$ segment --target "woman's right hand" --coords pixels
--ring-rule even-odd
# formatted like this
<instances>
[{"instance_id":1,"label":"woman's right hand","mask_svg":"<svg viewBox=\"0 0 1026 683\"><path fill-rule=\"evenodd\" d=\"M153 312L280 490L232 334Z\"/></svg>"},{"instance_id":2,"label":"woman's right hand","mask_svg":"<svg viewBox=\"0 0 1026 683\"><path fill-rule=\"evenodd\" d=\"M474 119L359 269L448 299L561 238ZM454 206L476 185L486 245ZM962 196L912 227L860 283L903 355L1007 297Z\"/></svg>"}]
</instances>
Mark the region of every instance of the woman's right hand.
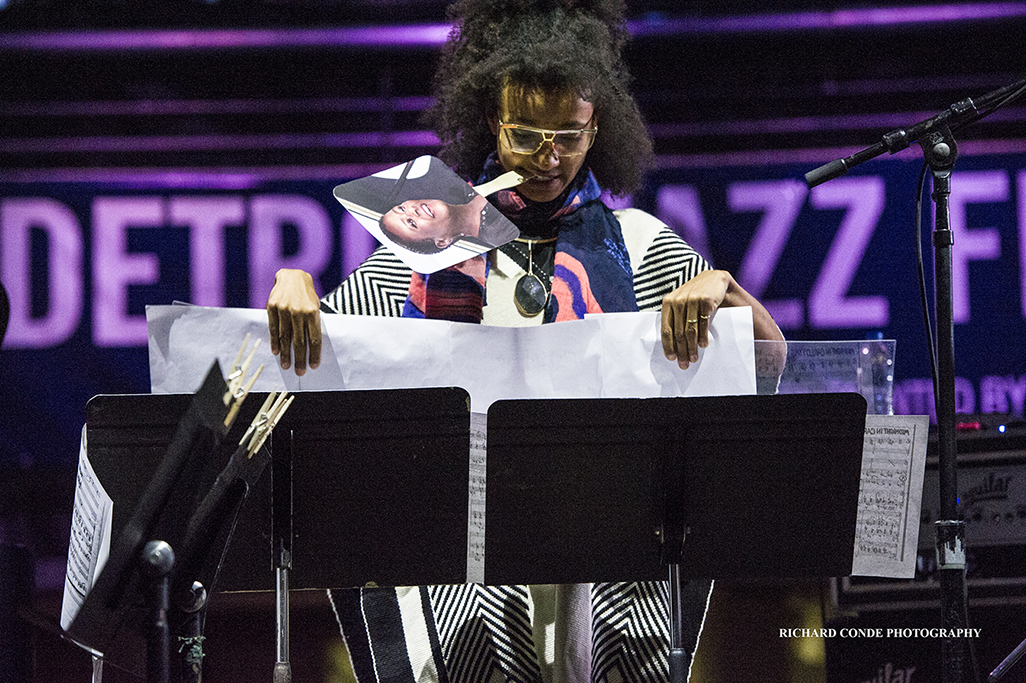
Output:
<instances>
[{"instance_id":1,"label":"woman's right hand","mask_svg":"<svg viewBox=\"0 0 1026 683\"><path fill-rule=\"evenodd\" d=\"M297 269L280 269L275 275L275 282L266 305L271 350L273 354L280 355L281 369L288 369L295 358L295 375L304 375L308 364L311 369L318 367L321 353L321 331L319 319L320 303L310 273Z\"/></svg>"}]
</instances>

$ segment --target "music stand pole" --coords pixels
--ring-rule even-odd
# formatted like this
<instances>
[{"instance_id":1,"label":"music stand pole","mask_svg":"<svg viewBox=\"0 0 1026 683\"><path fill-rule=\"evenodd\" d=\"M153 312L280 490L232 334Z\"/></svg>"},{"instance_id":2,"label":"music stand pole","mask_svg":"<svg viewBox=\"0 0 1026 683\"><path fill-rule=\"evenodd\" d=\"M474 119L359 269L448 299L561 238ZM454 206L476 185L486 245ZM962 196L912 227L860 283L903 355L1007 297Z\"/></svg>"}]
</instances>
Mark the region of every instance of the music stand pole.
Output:
<instances>
[{"instance_id":1,"label":"music stand pole","mask_svg":"<svg viewBox=\"0 0 1026 683\"><path fill-rule=\"evenodd\" d=\"M145 545L140 557L141 572L146 578L148 583L151 617L147 639L146 670L148 683L168 683L170 667L170 630L168 618L169 606L169 575L174 565L175 555L170 545L163 541L150 541Z\"/></svg>"},{"instance_id":2,"label":"music stand pole","mask_svg":"<svg viewBox=\"0 0 1026 683\"><path fill-rule=\"evenodd\" d=\"M684 645L683 620L684 608L682 592L681 563L683 559L683 549L688 529L685 521L686 497L683 486L685 479L685 441L677 435L663 430L663 439L667 453L673 454L664 465L665 481L678 483L679 488L665 497L662 524L659 534L661 561L668 569L668 587L669 599L668 610L669 644L668 659L670 683L686 683L690 664L690 654Z\"/></svg>"},{"instance_id":3,"label":"music stand pole","mask_svg":"<svg viewBox=\"0 0 1026 683\"><path fill-rule=\"evenodd\" d=\"M683 603L681 593L681 582L680 565L672 562L669 566L669 624L670 646L668 658L670 683L686 683L690 664L690 656L684 646L682 620L683 622Z\"/></svg>"},{"instance_id":4,"label":"music stand pole","mask_svg":"<svg viewBox=\"0 0 1026 683\"><path fill-rule=\"evenodd\" d=\"M289 622L290 618L289 597L289 580L292 567L292 549L293 531L292 527L293 495L292 461L294 442L294 431L290 429L287 437L275 453L272 462L272 549L276 580L276 660L273 672L273 683L291 683L292 675L289 654Z\"/></svg>"}]
</instances>

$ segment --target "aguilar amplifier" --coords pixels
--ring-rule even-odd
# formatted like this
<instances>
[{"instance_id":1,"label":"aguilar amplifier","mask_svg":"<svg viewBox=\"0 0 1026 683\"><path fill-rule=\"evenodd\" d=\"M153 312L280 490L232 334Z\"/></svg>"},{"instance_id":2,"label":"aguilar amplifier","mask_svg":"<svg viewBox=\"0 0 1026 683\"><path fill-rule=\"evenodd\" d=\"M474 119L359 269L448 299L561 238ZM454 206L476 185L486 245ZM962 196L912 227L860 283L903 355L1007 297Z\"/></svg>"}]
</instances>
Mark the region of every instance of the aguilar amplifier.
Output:
<instances>
[{"instance_id":1,"label":"aguilar amplifier","mask_svg":"<svg viewBox=\"0 0 1026 683\"><path fill-rule=\"evenodd\" d=\"M966 573L969 601L968 636L975 666L985 676L1026 637L1026 424L989 417L962 420L958 438L958 478L959 508L966 523ZM919 547L915 578L906 580L860 577L833 580L826 624L838 636L826 638L828 683L912 683L941 681L940 589L936 573L934 524L939 514L939 480L936 438L932 434L928 450L919 533ZM1026 662L1021 662L1002 679L1002 683L1026 682Z\"/></svg>"}]
</instances>

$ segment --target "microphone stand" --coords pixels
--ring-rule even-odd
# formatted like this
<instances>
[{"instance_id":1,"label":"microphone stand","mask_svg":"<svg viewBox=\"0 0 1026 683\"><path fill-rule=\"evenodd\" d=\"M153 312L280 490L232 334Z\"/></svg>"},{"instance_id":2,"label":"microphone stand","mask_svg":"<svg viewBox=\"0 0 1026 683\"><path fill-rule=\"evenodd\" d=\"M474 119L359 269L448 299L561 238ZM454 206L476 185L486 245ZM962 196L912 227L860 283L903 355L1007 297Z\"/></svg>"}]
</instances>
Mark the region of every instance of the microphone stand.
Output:
<instances>
[{"instance_id":1,"label":"microphone stand","mask_svg":"<svg viewBox=\"0 0 1026 683\"><path fill-rule=\"evenodd\" d=\"M933 177L933 200L935 205L936 221L933 239L935 254L935 303L937 322L937 352L938 372L936 400L940 478L940 519L935 522L937 555L941 592L942 626L948 633L967 627L967 594L964 544L965 524L958 511L956 418L952 288L952 248L954 239L949 220L949 199L951 188L951 173L957 158L957 146L948 126L941 126L920 143ZM964 679L966 646L963 638L944 637L942 641L942 683L962 683Z\"/></svg>"},{"instance_id":2,"label":"microphone stand","mask_svg":"<svg viewBox=\"0 0 1026 683\"><path fill-rule=\"evenodd\" d=\"M958 502L953 313L952 292L952 248L954 241L949 219L949 198L951 190L951 175L957 156L957 146L951 130L975 121L1006 104L1026 91L1026 79L984 95L975 103L971 97L952 105L942 113L908 128L895 130L883 136L881 141L848 157L831 162L806 174L805 179L810 188L844 174L851 168L887 151L893 154L918 141L933 175L933 191L936 219L933 240L935 252L935 302L937 325L937 369L935 392L938 432L940 488L940 518L936 523L936 545L941 591L942 627L950 632L965 628L968 609L964 548L965 522L959 518ZM942 642L942 683L964 683L966 646L965 639L945 637Z\"/></svg>"}]
</instances>

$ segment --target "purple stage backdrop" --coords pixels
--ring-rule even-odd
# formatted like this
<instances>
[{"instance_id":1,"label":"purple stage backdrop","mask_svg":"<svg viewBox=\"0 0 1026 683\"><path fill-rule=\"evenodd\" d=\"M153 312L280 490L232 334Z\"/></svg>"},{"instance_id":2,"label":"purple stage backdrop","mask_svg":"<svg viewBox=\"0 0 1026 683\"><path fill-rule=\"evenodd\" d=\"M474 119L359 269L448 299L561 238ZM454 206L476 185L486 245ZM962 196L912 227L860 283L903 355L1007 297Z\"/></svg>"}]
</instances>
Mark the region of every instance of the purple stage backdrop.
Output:
<instances>
[{"instance_id":1,"label":"purple stage backdrop","mask_svg":"<svg viewBox=\"0 0 1026 683\"><path fill-rule=\"evenodd\" d=\"M11 321L0 358L6 398L0 416L0 465L61 464L75 461L86 400L98 393L146 393L149 387L144 306L183 301L210 306L263 307L276 270L284 265L313 271L322 292L335 286L374 246L331 196L333 187L348 177L313 180L258 180L170 173L106 182L0 183L0 276L11 297ZM683 164L652 173L633 203L660 216L719 267L735 273L742 285L766 303L789 338L807 340L860 339L879 336L896 339L895 411L906 413L932 412L932 391L916 274L914 217L919 158L880 158L810 191L801 176L820 162L753 165ZM951 220L956 237L953 281L958 411L1023 415L1026 381L1026 153L1017 153L962 156L953 180ZM923 242L932 292L932 206L927 198Z\"/></svg>"}]
</instances>

